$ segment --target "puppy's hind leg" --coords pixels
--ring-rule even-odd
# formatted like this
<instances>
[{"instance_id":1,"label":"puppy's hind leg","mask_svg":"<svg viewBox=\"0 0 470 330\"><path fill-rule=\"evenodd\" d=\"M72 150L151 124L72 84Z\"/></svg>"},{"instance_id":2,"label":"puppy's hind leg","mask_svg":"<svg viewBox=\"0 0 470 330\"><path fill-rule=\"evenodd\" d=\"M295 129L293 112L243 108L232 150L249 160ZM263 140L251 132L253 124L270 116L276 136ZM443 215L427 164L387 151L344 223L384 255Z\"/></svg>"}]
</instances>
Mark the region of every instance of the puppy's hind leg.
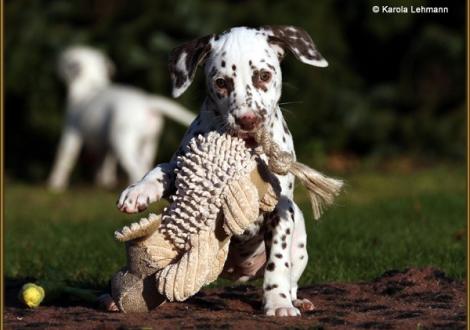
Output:
<instances>
[{"instance_id":1,"label":"puppy's hind leg","mask_svg":"<svg viewBox=\"0 0 470 330\"><path fill-rule=\"evenodd\" d=\"M78 156L82 143L82 139L79 133L74 128L66 127L62 134L53 168L48 180L48 186L52 189L58 191L63 191L67 186L69 177Z\"/></svg>"}]
</instances>

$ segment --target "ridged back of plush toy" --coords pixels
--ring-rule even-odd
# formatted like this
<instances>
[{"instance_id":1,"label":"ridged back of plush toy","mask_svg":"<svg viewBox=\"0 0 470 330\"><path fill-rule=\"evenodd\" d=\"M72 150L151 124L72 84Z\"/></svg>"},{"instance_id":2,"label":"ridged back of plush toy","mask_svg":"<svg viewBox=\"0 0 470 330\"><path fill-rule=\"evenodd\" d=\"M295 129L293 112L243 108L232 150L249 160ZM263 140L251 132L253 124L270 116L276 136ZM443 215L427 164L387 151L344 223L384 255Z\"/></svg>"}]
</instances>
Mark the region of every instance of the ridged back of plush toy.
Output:
<instances>
[{"instance_id":1,"label":"ridged back of plush toy","mask_svg":"<svg viewBox=\"0 0 470 330\"><path fill-rule=\"evenodd\" d=\"M202 229L213 229L222 204L221 194L224 188L230 183L250 173L257 166L253 154L245 145L243 140L226 134L222 135L216 132L212 132L206 135L200 135L190 141L187 152L183 155L178 157L175 182L176 192L171 199L171 204L163 211L162 224L159 230L180 248L185 250L189 234L197 233Z\"/></svg>"}]
</instances>

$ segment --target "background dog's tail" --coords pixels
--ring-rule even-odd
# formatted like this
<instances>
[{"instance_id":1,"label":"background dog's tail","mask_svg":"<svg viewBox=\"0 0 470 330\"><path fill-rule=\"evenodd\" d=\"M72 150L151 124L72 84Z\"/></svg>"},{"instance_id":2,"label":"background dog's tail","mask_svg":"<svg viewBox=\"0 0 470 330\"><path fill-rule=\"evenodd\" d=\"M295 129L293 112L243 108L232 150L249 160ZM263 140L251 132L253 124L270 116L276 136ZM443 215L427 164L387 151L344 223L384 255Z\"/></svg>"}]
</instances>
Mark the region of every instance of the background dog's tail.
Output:
<instances>
[{"instance_id":1,"label":"background dog's tail","mask_svg":"<svg viewBox=\"0 0 470 330\"><path fill-rule=\"evenodd\" d=\"M196 115L187 109L176 102L168 98L161 96L152 95L150 98L151 106L152 110L162 114L176 121L177 122L186 126L189 126L192 122L195 119Z\"/></svg>"}]
</instances>

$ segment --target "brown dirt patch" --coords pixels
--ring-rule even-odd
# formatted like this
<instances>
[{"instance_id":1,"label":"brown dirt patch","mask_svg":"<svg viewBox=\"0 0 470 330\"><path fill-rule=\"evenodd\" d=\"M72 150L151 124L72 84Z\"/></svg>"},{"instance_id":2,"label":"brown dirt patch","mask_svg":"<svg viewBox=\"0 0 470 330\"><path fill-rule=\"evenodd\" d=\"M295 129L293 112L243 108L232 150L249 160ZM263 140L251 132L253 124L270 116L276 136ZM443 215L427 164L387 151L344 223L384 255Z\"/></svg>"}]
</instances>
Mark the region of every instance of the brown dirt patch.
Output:
<instances>
[{"instance_id":1,"label":"brown dirt patch","mask_svg":"<svg viewBox=\"0 0 470 330\"><path fill-rule=\"evenodd\" d=\"M4 310L4 329L194 329L306 329L352 329L464 329L466 325L466 292L464 283L449 278L441 271L431 268L417 269L413 268L403 271L388 271L374 281L367 283L346 283L320 284L302 288L299 297L308 298L317 306L314 311L303 313L302 317L278 318L264 316L261 310L261 303L260 289L247 285L204 290L184 303L167 303L150 313L134 314L106 313L90 307L78 306L65 307L55 306L42 306L33 310L25 309L6 299L7 306Z\"/></svg>"}]
</instances>

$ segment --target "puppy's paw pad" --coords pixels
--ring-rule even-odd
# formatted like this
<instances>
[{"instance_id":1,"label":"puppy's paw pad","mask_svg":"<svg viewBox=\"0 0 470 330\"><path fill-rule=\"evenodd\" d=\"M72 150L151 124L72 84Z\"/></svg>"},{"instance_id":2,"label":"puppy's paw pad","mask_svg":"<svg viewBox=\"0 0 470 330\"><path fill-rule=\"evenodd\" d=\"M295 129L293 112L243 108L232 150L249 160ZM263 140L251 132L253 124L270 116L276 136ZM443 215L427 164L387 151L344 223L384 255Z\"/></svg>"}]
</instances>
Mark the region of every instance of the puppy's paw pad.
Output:
<instances>
[{"instance_id":1,"label":"puppy's paw pad","mask_svg":"<svg viewBox=\"0 0 470 330\"><path fill-rule=\"evenodd\" d=\"M300 310L294 307L279 307L277 308L269 308L265 310L265 314L268 316L287 317L299 316L301 315Z\"/></svg>"},{"instance_id":2,"label":"puppy's paw pad","mask_svg":"<svg viewBox=\"0 0 470 330\"><path fill-rule=\"evenodd\" d=\"M298 308L303 312L307 311L311 311L315 309L315 305L309 300L307 299L297 299L293 301L293 305Z\"/></svg>"},{"instance_id":3,"label":"puppy's paw pad","mask_svg":"<svg viewBox=\"0 0 470 330\"><path fill-rule=\"evenodd\" d=\"M152 203L160 199L163 192L163 188L160 183L142 181L138 183L129 187L122 192L118 202L117 206L122 212L129 213L135 213L140 212L144 210Z\"/></svg>"}]
</instances>

